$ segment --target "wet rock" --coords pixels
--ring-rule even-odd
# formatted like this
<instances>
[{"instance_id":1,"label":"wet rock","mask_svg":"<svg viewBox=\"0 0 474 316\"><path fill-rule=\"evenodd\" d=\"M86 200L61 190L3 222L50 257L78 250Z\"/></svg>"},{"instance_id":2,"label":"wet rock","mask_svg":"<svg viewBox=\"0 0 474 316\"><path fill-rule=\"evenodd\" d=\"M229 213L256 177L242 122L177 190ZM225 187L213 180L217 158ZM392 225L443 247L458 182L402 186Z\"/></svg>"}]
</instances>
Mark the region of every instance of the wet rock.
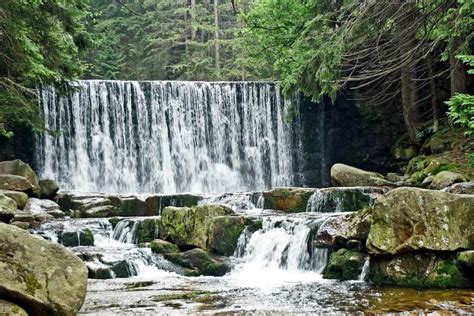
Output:
<instances>
[{"instance_id":1,"label":"wet rock","mask_svg":"<svg viewBox=\"0 0 474 316\"><path fill-rule=\"evenodd\" d=\"M35 193L36 196L39 196L40 191L39 180L38 176L30 166L30 165L25 163L18 159L16 160L8 161L4 161L0 162L0 174L6 174L18 176L26 178L31 185L32 186L31 190ZM12 189L18 191L26 191L24 190L18 190Z\"/></svg>"},{"instance_id":2,"label":"wet rock","mask_svg":"<svg viewBox=\"0 0 474 316\"><path fill-rule=\"evenodd\" d=\"M17 207L15 200L12 199L3 194L0 194L0 221L3 222L9 223L14 216L16 211Z\"/></svg>"},{"instance_id":3,"label":"wet rock","mask_svg":"<svg viewBox=\"0 0 474 316\"><path fill-rule=\"evenodd\" d=\"M127 260L122 260L115 264L111 267L111 270L116 278L129 278L129 277L137 275L137 271L136 267L132 263Z\"/></svg>"},{"instance_id":4,"label":"wet rock","mask_svg":"<svg viewBox=\"0 0 474 316\"><path fill-rule=\"evenodd\" d=\"M249 232L255 232L261 229L262 229L263 225L262 219L261 218L253 217L245 217L245 224Z\"/></svg>"},{"instance_id":5,"label":"wet rock","mask_svg":"<svg viewBox=\"0 0 474 316\"><path fill-rule=\"evenodd\" d=\"M355 186L383 186L394 187L395 184L385 179L383 175L373 172L366 171L361 169L338 163L333 165L331 169L331 176L332 180L336 186L348 187Z\"/></svg>"},{"instance_id":6,"label":"wet rock","mask_svg":"<svg viewBox=\"0 0 474 316\"><path fill-rule=\"evenodd\" d=\"M159 236L159 221L161 221L157 218L147 218L139 222L136 233L137 243L140 244L153 241L155 239Z\"/></svg>"},{"instance_id":7,"label":"wet rock","mask_svg":"<svg viewBox=\"0 0 474 316\"><path fill-rule=\"evenodd\" d=\"M351 212L366 208L372 205L376 197L387 192L387 189L378 187L334 187L330 188L316 189L315 191L307 203L306 212L333 213L334 212Z\"/></svg>"},{"instance_id":8,"label":"wet rock","mask_svg":"<svg viewBox=\"0 0 474 316\"><path fill-rule=\"evenodd\" d=\"M26 222L16 221L11 222L10 224L15 226L21 229L26 230L30 227L30 224Z\"/></svg>"},{"instance_id":9,"label":"wet rock","mask_svg":"<svg viewBox=\"0 0 474 316\"><path fill-rule=\"evenodd\" d=\"M44 199L49 199L55 197L58 191L59 191L59 187L55 180L49 179L44 179L39 181L40 193L40 197Z\"/></svg>"},{"instance_id":10,"label":"wet rock","mask_svg":"<svg viewBox=\"0 0 474 316\"><path fill-rule=\"evenodd\" d=\"M100 218L107 217L116 216L116 212L117 208L115 206L109 205L105 205L103 206L91 207L91 208L83 210L80 213L81 217L88 218Z\"/></svg>"},{"instance_id":11,"label":"wet rock","mask_svg":"<svg viewBox=\"0 0 474 316\"><path fill-rule=\"evenodd\" d=\"M236 248L238 240L241 234L245 227L245 220L243 217L233 216L220 216L212 218L209 229L209 241L208 248L220 254L227 256L232 256Z\"/></svg>"},{"instance_id":12,"label":"wet rock","mask_svg":"<svg viewBox=\"0 0 474 316\"><path fill-rule=\"evenodd\" d=\"M36 187L33 186L29 180L24 177L15 175L7 174L0 174L0 189L5 190L18 191L27 193L29 195L36 195L35 191L39 193Z\"/></svg>"},{"instance_id":13,"label":"wet rock","mask_svg":"<svg viewBox=\"0 0 474 316\"><path fill-rule=\"evenodd\" d=\"M177 253L180 251L177 245L174 244L161 239L157 239L153 241L152 241L150 245L150 247L153 253L159 254L172 253Z\"/></svg>"},{"instance_id":14,"label":"wet rock","mask_svg":"<svg viewBox=\"0 0 474 316\"><path fill-rule=\"evenodd\" d=\"M16 303L23 308L31 315L76 315L84 301L87 287L87 269L85 265L78 257L61 245L56 244L40 239L17 227L0 223L0 290L3 299L14 298Z\"/></svg>"},{"instance_id":15,"label":"wet rock","mask_svg":"<svg viewBox=\"0 0 474 316\"><path fill-rule=\"evenodd\" d=\"M146 203L146 202L141 200L136 197L125 197L120 199L120 207L118 207L116 215L121 216L143 216L147 215L147 211L148 207Z\"/></svg>"},{"instance_id":16,"label":"wet rock","mask_svg":"<svg viewBox=\"0 0 474 316\"><path fill-rule=\"evenodd\" d=\"M14 221L21 222L31 223L34 222L35 218L33 214L31 212L27 211L19 211L17 210L13 219Z\"/></svg>"},{"instance_id":17,"label":"wet rock","mask_svg":"<svg viewBox=\"0 0 474 316\"><path fill-rule=\"evenodd\" d=\"M15 200L18 209L23 210L26 205L28 199L28 195L26 193L18 191L4 190L0 190L0 194L3 194L8 197L14 200Z\"/></svg>"},{"instance_id":18,"label":"wet rock","mask_svg":"<svg viewBox=\"0 0 474 316\"><path fill-rule=\"evenodd\" d=\"M17 316L28 316L28 314L24 309L17 305L13 303L0 299L0 315Z\"/></svg>"},{"instance_id":19,"label":"wet rock","mask_svg":"<svg viewBox=\"0 0 474 316\"><path fill-rule=\"evenodd\" d=\"M59 237L59 243L60 243L66 247L85 246L94 246L94 238L93 234L91 230L86 228L86 229L80 231L68 232L62 232L60 236Z\"/></svg>"},{"instance_id":20,"label":"wet rock","mask_svg":"<svg viewBox=\"0 0 474 316\"><path fill-rule=\"evenodd\" d=\"M471 286L469 279L460 270L453 255L437 255L433 253L423 252L419 253L409 253L396 256L376 256L371 258L369 274L369 280L376 284L423 288L467 288Z\"/></svg>"},{"instance_id":21,"label":"wet rock","mask_svg":"<svg viewBox=\"0 0 474 316\"><path fill-rule=\"evenodd\" d=\"M305 212L308 201L313 193L315 192L315 189L299 188L276 188L270 191L263 192L264 200L264 209L272 209L284 211L286 213L292 213Z\"/></svg>"},{"instance_id":22,"label":"wet rock","mask_svg":"<svg viewBox=\"0 0 474 316\"><path fill-rule=\"evenodd\" d=\"M443 189L443 191L451 193L462 194L474 194L474 182L463 182L461 183L456 183L448 187Z\"/></svg>"},{"instance_id":23,"label":"wet rock","mask_svg":"<svg viewBox=\"0 0 474 316\"><path fill-rule=\"evenodd\" d=\"M463 182L467 182L468 181L466 177L458 173L453 172L449 171L443 171L436 174L436 175L430 185L431 190L432 189L442 189L447 187L455 183Z\"/></svg>"},{"instance_id":24,"label":"wet rock","mask_svg":"<svg viewBox=\"0 0 474 316\"><path fill-rule=\"evenodd\" d=\"M168 260L174 263L189 269L195 273L188 273L188 275L197 275L218 276L222 276L230 271L230 267L217 258L212 256L204 250L197 248L181 253L172 253L164 254L164 257Z\"/></svg>"},{"instance_id":25,"label":"wet rock","mask_svg":"<svg viewBox=\"0 0 474 316\"><path fill-rule=\"evenodd\" d=\"M30 212L35 216L46 213L56 218L62 218L66 215L60 210L60 206L56 203L50 200L33 198L29 198L26 205L24 209L25 211Z\"/></svg>"},{"instance_id":26,"label":"wet rock","mask_svg":"<svg viewBox=\"0 0 474 316\"><path fill-rule=\"evenodd\" d=\"M160 215L162 211L165 207L171 206L180 207L190 207L195 206L205 197L201 195L189 194L185 194L163 195L155 195L147 197L145 201L146 201L148 208L148 215Z\"/></svg>"},{"instance_id":27,"label":"wet rock","mask_svg":"<svg viewBox=\"0 0 474 316\"><path fill-rule=\"evenodd\" d=\"M102 266L93 265L93 266L88 265L88 278L93 279L109 279L114 278L114 274L110 267L104 265Z\"/></svg>"},{"instance_id":28,"label":"wet rock","mask_svg":"<svg viewBox=\"0 0 474 316\"><path fill-rule=\"evenodd\" d=\"M438 191L413 188L397 188L377 200L372 209L372 222L367 242L367 248L370 253L377 254L395 254L424 249L436 251L456 251L462 249L470 249L474 247L474 232L472 225L474 218L474 195L459 195Z\"/></svg>"},{"instance_id":29,"label":"wet rock","mask_svg":"<svg viewBox=\"0 0 474 316\"><path fill-rule=\"evenodd\" d=\"M209 232L209 228L212 218L219 216L236 214L232 210L227 207L220 205L199 205L191 208L187 207L167 207L163 210L159 229L161 238L171 241L179 246L193 246L208 249Z\"/></svg>"},{"instance_id":30,"label":"wet rock","mask_svg":"<svg viewBox=\"0 0 474 316\"><path fill-rule=\"evenodd\" d=\"M328 263L323 273L323 277L327 279L350 280L357 280L362 271L363 267L365 263L369 256L356 251L352 251L345 249L340 249L336 252L332 252L329 259Z\"/></svg>"}]
</instances>

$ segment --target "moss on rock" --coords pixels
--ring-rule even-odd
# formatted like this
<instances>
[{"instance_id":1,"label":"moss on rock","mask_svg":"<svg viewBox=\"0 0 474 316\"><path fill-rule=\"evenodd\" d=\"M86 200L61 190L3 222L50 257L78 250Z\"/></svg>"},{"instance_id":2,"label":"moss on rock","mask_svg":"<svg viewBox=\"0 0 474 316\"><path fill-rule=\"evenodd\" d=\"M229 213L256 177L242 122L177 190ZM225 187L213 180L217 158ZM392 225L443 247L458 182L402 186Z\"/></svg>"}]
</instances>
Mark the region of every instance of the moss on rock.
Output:
<instances>
[{"instance_id":1,"label":"moss on rock","mask_svg":"<svg viewBox=\"0 0 474 316\"><path fill-rule=\"evenodd\" d=\"M323 273L323 277L327 279L350 280L357 280L361 272L366 260L368 259L368 256L356 251L352 251L342 248L335 252L331 253L328 263Z\"/></svg>"},{"instance_id":2,"label":"moss on rock","mask_svg":"<svg viewBox=\"0 0 474 316\"><path fill-rule=\"evenodd\" d=\"M218 216L220 217L215 217L210 221L209 234L209 239L208 248L218 253L223 255L230 256L234 253L239 238L241 234L245 227L245 221L243 217L233 216Z\"/></svg>"},{"instance_id":3,"label":"moss on rock","mask_svg":"<svg viewBox=\"0 0 474 316\"><path fill-rule=\"evenodd\" d=\"M305 212L308 201L312 194L314 193L315 189L297 188L277 188L270 191L263 192L264 200L264 209L272 209L284 211L286 213L294 213Z\"/></svg>"}]
</instances>

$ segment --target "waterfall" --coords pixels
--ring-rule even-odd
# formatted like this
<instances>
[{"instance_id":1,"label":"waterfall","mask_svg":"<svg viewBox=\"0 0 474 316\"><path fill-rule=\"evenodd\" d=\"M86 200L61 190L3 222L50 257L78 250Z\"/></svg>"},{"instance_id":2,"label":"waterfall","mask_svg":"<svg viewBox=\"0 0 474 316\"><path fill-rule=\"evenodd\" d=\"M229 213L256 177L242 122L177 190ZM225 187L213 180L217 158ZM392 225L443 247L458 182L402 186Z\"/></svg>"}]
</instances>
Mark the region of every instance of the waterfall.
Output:
<instances>
[{"instance_id":1,"label":"waterfall","mask_svg":"<svg viewBox=\"0 0 474 316\"><path fill-rule=\"evenodd\" d=\"M57 178L62 189L122 193L193 192L212 193L258 190L279 186L298 185L297 172L302 147L298 125L298 116L289 124L287 117L298 103L283 98L279 86L274 83L242 82L191 82L149 81L145 82L84 80L75 82L61 94L54 86L41 89L41 107L45 117L46 129L60 132L60 136L42 135L37 138L37 163L42 178Z\"/></svg>"},{"instance_id":2,"label":"waterfall","mask_svg":"<svg viewBox=\"0 0 474 316\"><path fill-rule=\"evenodd\" d=\"M119 221L114 229L112 234L112 238L117 241L123 243L129 243L127 244L135 243L137 230L140 223L141 219L125 219L120 221Z\"/></svg>"}]
</instances>

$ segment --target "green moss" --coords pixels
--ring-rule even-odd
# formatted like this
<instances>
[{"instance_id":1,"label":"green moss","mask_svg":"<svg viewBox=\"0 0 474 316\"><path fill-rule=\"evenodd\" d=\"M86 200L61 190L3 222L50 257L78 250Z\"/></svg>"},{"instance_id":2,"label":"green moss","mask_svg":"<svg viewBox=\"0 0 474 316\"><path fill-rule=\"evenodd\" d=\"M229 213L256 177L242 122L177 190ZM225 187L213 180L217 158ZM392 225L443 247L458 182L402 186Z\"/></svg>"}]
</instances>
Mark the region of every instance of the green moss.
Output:
<instances>
[{"instance_id":1,"label":"green moss","mask_svg":"<svg viewBox=\"0 0 474 316\"><path fill-rule=\"evenodd\" d=\"M151 218L147 218L140 222L137 231L137 241L139 244L153 241L155 239L158 237L159 227L159 219Z\"/></svg>"},{"instance_id":2,"label":"green moss","mask_svg":"<svg viewBox=\"0 0 474 316\"><path fill-rule=\"evenodd\" d=\"M42 287L41 285L36 278L33 273L26 273L25 278L24 280L27 288L26 290L29 294L34 295L37 289L41 289Z\"/></svg>"},{"instance_id":3,"label":"green moss","mask_svg":"<svg viewBox=\"0 0 474 316\"><path fill-rule=\"evenodd\" d=\"M359 276L362 270L362 268L365 262L366 258L363 254L355 251L351 251L346 249L340 249L336 252L331 253L328 263L323 274L324 278L328 279L349 280L356 280Z\"/></svg>"},{"instance_id":4,"label":"green moss","mask_svg":"<svg viewBox=\"0 0 474 316\"><path fill-rule=\"evenodd\" d=\"M180 251L177 245L165 241L157 240L151 242L150 247L153 253L161 254L170 253L177 253Z\"/></svg>"}]
</instances>

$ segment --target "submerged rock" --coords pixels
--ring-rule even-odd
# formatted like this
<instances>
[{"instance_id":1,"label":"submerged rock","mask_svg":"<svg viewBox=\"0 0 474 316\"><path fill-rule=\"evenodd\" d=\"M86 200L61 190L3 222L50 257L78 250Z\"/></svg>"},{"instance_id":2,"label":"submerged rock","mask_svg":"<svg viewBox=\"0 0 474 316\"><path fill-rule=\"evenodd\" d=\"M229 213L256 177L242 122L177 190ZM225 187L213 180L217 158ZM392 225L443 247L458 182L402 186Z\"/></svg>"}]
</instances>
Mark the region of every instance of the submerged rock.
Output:
<instances>
[{"instance_id":1,"label":"submerged rock","mask_svg":"<svg viewBox=\"0 0 474 316\"><path fill-rule=\"evenodd\" d=\"M463 182L467 182L468 181L466 177L458 173L453 172L449 171L442 171L437 174L434 177L430 185L431 190L432 189L442 189L447 187L455 183Z\"/></svg>"},{"instance_id":2,"label":"submerged rock","mask_svg":"<svg viewBox=\"0 0 474 316\"><path fill-rule=\"evenodd\" d=\"M472 225L474 218L474 195L459 195L437 191L414 188L398 188L377 199L372 210L372 222L367 242L367 248L370 253L377 254L395 254L423 249L435 251L456 251L462 249L474 249L474 232Z\"/></svg>"},{"instance_id":3,"label":"submerged rock","mask_svg":"<svg viewBox=\"0 0 474 316\"><path fill-rule=\"evenodd\" d=\"M15 200L12 199L3 194L0 194L0 221L3 222L9 223L14 216L17 208L17 204L16 204Z\"/></svg>"},{"instance_id":4,"label":"submerged rock","mask_svg":"<svg viewBox=\"0 0 474 316\"><path fill-rule=\"evenodd\" d=\"M60 236L58 242L67 247L84 246L94 246L94 236L91 230L87 228L79 231L69 232L62 232Z\"/></svg>"},{"instance_id":5,"label":"submerged rock","mask_svg":"<svg viewBox=\"0 0 474 316\"><path fill-rule=\"evenodd\" d=\"M0 291L4 299L12 299L31 315L76 315L84 301L87 287L87 269L85 265L78 257L61 245L56 244L40 239L17 227L0 223Z\"/></svg>"},{"instance_id":6,"label":"submerged rock","mask_svg":"<svg viewBox=\"0 0 474 316\"><path fill-rule=\"evenodd\" d=\"M52 198L56 196L57 192L59 191L59 187L55 180L49 179L44 179L39 181L40 193L40 197L46 199Z\"/></svg>"},{"instance_id":7,"label":"submerged rock","mask_svg":"<svg viewBox=\"0 0 474 316\"><path fill-rule=\"evenodd\" d=\"M23 210L26 205L28 199L28 195L26 193L18 191L4 190L0 190L0 194L3 194L8 197L14 200L15 200L18 209Z\"/></svg>"},{"instance_id":8,"label":"submerged rock","mask_svg":"<svg viewBox=\"0 0 474 316\"><path fill-rule=\"evenodd\" d=\"M208 248L211 250L223 255L232 256L237 246L237 243L240 236L245 227L245 220L243 217L233 216L221 216L212 218L209 229L209 239Z\"/></svg>"},{"instance_id":9,"label":"submerged rock","mask_svg":"<svg viewBox=\"0 0 474 316\"><path fill-rule=\"evenodd\" d=\"M376 256L371 259L369 278L370 281L376 284L404 286L422 288L467 288L472 285L469 279L462 272L459 268L453 255L437 255L433 253L424 252L420 253L411 253L395 256Z\"/></svg>"},{"instance_id":10,"label":"submerged rock","mask_svg":"<svg viewBox=\"0 0 474 316\"><path fill-rule=\"evenodd\" d=\"M203 250L198 248L197 248L181 253L165 253L164 257L168 260L183 267L190 269L187 273L187 275L192 276L202 275L213 276L222 276L230 271L230 267L216 257L211 256L210 254Z\"/></svg>"},{"instance_id":11,"label":"submerged rock","mask_svg":"<svg viewBox=\"0 0 474 316\"><path fill-rule=\"evenodd\" d=\"M363 267L365 263L368 259L368 255L355 251L351 251L343 248L344 249L340 249L336 252L331 253L328 263L323 273L323 277L327 279L350 280L357 280L362 271Z\"/></svg>"},{"instance_id":12,"label":"submerged rock","mask_svg":"<svg viewBox=\"0 0 474 316\"><path fill-rule=\"evenodd\" d=\"M315 191L315 189L301 188L276 188L269 191L263 192L264 200L264 209L272 209L284 211L286 213L293 213L304 212L306 211L307 203L311 196Z\"/></svg>"},{"instance_id":13,"label":"submerged rock","mask_svg":"<svg viewBox=\"0 0 474 316\"><path fill-rule=\"evenodd\" d=\"M209 233L209 229L212 218L225 215L235 215L234 211L225 206L219 205L199 205L191 208L187 207L167 207L162 211L160 226L160 235L162 239L170 240L179 246L193 246L208 250Z\"/></svg>"},{"instance_id":14,"label":"submerged rock","mask_svg":"<svg viewBox=\"0 0 474 316\"><path fill-rule=\"evenodd\" d=\"M367 171L346 165L338 163L333 165L331 169L331 178L335 185L344 187L359 186L385 186L392 187L396 186L394 183L386 180L382 174Z\"/></svg>"},{"instance_id":15,"label":"submerged rock","mask_svg":"<svg viewBox=\"0 0 474 316\"><path fill-rule=\"evenodd\" d=\"M35 193L36 196L39 196L40 190L39 179L37 175L34 170L30 166L30 165L18 159L10 161L4 161L0 162L0 174L6 174L18 176L26 178L31 185L32 186L31 190ZM23 189L18 191L24 191Z\"/></svg>"}]
</instances>

